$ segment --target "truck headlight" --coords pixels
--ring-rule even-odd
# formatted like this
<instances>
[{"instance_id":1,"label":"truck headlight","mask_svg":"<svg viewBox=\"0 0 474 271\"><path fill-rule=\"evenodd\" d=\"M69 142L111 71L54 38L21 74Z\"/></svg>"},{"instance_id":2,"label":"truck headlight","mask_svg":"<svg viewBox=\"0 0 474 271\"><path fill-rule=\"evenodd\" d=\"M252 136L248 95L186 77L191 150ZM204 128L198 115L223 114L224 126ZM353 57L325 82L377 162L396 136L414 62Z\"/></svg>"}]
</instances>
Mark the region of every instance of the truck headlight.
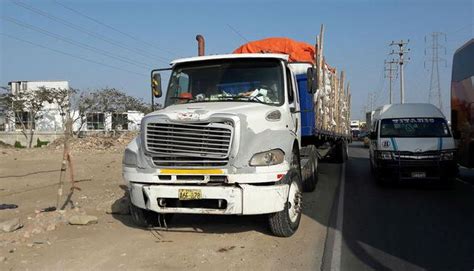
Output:
<instances>
[{"instance_id":1,"label":"truck headlight","mask_svg":"<svg viewBox=\"0 0 474 271\"><path fill-rule=\"evenodd\" d=\"M284 160L284 153L282 150L278 149L274 149L269 151L258 153L254 155L253 156L249 162L250 166L267 166L279 164L283 162Z\"/></svg>"},{"instance_id":2,"label":"truck headlight","mask_svg":"<svg viewBox=\"0 0 474 271\"><path fill-rule=\"evenodd\" d=\"M445 151L447 152L442 152L440 158L441 156L441 160L453 160L455 155L455 152L453 151Z\"/></svg>"},{"instance_id":3,"label":"truck headlight","mask_svg":"<svg viewBox=\"0 0 474 271\"><path fill-rule=\"evenodd\" d=\"M391 160L393 159L393 155L392 152L382 151L378 153L378 158L382 160Z\"/></svg>"},{"instance_id":4,"label":"truck headlight","mask_svg":"<svg viewBox=\"0 0 474 271\"><path fill-rule=\"evenodd\" d=\"M133 166L137 166L137 157L136 153L132 151L129 149L125 149L125 150L122 163L124 164L122 165Z\"/></svg>"}]
</instances>

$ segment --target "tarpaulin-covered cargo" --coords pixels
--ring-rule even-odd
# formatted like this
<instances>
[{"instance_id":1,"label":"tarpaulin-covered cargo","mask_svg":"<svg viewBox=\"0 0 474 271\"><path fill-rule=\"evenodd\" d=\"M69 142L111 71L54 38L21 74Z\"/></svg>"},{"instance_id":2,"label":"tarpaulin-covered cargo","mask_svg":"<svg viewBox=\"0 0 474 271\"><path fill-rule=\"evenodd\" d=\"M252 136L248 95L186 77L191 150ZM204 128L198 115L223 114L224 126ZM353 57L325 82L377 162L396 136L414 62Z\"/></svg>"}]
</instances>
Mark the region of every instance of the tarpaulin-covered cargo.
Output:
<instances>
[{"instance_id":1,"label":"tarpaulin-covered cargo","mask_svg":"<svg viewBox=\"0 0 474 271\"><path fill-rule=\"evenodd\" d=\"M315 63L315 55L314 46L308 43L295 41L291 39L287 38L268 38L264 39L250 42L243 45L236 49L233 53L237 54L242 53L278 53L285 54L289 55L289 62L306 62Z\"/></svg>"},{"instance_id":2,"label":"tarpaulin-covered cargo","mask_svg":"<svg viewBox=\"0 0 474 271\"><path fill-rule=\"evenodd\" d=\"M269 38L261 40L253 41L245 44L236 49L233 54L246 53L277 53L289 55L289 62L304 62L313 64L319 74L318 79L318 89L315 94L308 95L306 92L306 70L294 70L299 88L304 91L300 91L301 111L306 113L302 114L302 136L309 135L313 133L309 128L313 126L317 130L333 133L349 135L350 129L349 121L350 117L350 96L349 89L344 86L344 82L343 75L339 76L337 70L326 63L322 54L322 47L312 45L304 42L300 42L287 38ZM297 63L292 63L292 69L296 67ZM308 101L307 96L311 97Z\"/></svg>"}]
</instances>

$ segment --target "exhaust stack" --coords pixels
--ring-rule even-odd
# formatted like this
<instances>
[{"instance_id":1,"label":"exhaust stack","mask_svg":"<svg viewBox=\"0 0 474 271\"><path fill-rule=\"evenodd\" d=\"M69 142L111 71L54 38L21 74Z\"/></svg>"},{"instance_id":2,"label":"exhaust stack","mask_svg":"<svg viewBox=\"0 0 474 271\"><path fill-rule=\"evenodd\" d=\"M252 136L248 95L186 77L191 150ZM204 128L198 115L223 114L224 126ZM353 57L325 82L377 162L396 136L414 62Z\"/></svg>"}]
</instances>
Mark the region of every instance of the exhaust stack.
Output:
<instances>
[{"instance_id":1,"label":"exhaust stack","mask_svg":"<svg viewBox=\"0 0 474 271\"><path fill-rule=\"evenodd\" d=\"M204 56L205 54L205 41L203 36L199 34L196 37L196 39L198 43L198 56Z\"/></svg>"}]
</instances>

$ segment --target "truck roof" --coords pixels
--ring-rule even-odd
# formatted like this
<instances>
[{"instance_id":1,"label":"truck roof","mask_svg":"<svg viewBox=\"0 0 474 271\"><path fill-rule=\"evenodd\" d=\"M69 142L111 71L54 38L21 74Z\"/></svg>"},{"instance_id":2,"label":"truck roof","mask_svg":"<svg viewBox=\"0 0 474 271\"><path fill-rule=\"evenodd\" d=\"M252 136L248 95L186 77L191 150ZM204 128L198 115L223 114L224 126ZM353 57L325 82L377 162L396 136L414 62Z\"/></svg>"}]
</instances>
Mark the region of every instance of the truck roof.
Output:
<instances>
[{"instance_id":1,"label":"truck roof","mask_svg":"<svg viewBox=\"0 0 474 271\"><path fill-rule=\"evenodd\" d=\"M219 55L199 56L195 57L185 58L174 60L171 63L171 65L175 65L181 63L200 61L210 60L225 59L249 58L269 58L278 59L286 61L288 61L289 56L284 54L275 54L253 53L247 53L245 54L225 54Z\"/></svg>"},{"instance_id":2,"label":"truck roof","mask_svg":"<svg viewBox=\"0 0 474 271\"><path fill-rule=\"evenodd\" d=\"M380 119L403 118L424 118L428 117L441 118L445 118L442 112L435 106L431 104L425 103L406 103L402 104L391 104L385 105L380 107L375 110L374 119Z\"/></svg>"}]
</instances>

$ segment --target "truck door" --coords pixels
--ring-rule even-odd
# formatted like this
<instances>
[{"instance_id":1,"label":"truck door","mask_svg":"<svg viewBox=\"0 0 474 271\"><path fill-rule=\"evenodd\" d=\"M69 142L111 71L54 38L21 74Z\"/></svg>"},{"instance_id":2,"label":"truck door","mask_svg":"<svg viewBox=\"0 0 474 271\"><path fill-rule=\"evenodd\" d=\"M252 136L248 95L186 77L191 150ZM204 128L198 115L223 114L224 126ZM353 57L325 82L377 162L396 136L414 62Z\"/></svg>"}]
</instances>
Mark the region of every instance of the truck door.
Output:
<instances>
[{"instance_id":1,"label":"truck door","mask_svg":"<svg viewBox=\"0 0 474 271\"><path fill-rule=\"evenodd\" d=\"M301 144L301 120L300 109L299 96L297 90L296 81L293 74L287 66L286 70L287 78L287 84L288 88L287 89L288 93L290 113L291 117L292 127L289 127L290 130L295 133L295 135Z\"/></svg>"}]
</instances>

